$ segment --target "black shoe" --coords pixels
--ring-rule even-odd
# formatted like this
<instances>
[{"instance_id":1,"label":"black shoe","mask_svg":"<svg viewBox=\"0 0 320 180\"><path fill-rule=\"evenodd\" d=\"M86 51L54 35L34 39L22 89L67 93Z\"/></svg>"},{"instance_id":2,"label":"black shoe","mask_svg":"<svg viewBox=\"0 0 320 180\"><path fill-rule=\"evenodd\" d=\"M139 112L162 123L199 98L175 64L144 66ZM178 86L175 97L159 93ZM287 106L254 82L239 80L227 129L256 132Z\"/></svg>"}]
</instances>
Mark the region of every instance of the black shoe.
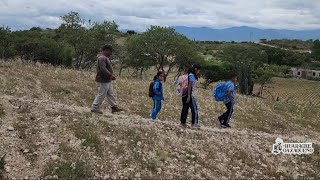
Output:
<instances>
[{"instance_id":1,"label":"black shoe","mask_svg":"<svg viewBox=\"0 0 320 180\"><path fill-rule=\"evenodd\" d=\"M124 110L116 106L115 106L111 108L111 112L114 113L123 111Z\"/></svg>"},{"instance_id":2,"label":"black shoe","mask_svg":"<svg viewBox=\"0 0 320 180\"><path fill-rule=\"evenodd\" d=\"M180 126L183 128L188 128L190 127L186 124L182 124L181 122Z\"/></svg>"},{"instance_id":3,"label":"black shoe","mask_svg":"<svg viewBox=\"0 0 320 180\"><path fill-rule=\"evenodd\" d=\"M218 120L219 121L221 125L225 122L224 121L219 115Z\"/></svg>"},{"instance_id":4,"label":"black shoe","mask_svg":"<svg viewBox=\"0 0 320 180\"><path fill-rule=\"evenodd\" d=\"M223 128L230 128L232 127L228 124L224 123L221 125Z\"/></svg>"}]
</instances>

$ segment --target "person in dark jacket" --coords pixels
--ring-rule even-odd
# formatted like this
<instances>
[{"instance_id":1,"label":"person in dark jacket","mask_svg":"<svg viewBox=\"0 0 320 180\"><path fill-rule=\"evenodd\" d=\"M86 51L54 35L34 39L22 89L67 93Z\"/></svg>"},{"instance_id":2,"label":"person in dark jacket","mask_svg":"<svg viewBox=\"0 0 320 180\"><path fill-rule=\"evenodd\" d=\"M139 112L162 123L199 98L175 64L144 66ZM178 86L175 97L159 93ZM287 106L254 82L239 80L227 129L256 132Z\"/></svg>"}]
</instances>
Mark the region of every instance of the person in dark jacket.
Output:
<instances>
[{"instance_id":1,"label":"person in dark jacket","mask_svg":"<svg viewBox=\"0 0 320 180\"><path fill-rule=\"evenodd\" d=\"M113 50L112 45L107 44L102 47L102 51L99 55L98 53L97 62L97 69L96 67L97 74L95 80L97 83L98 89L98 93L92 105L92 107L91 112L96 113L103 114L103 113L100 109L101 105L105 98L106 96L108 101L111 106L111 109L112 113L123 111L123 110L118 107L116 99L113 94L113 90L112 81L116 79L114 75L113 76L113 71L110 59L109 59L112 54Z\"/></svg>"},{"instance_id":2,"label":"person in dark jacket","mask_svg":"<svg viewBox=\"0 0 320 180\"><path fill-rule=\"evenodd\" d=\"M194 95L195 87L196 87L195 84L199 77L201 72L201 66L198 64L194 64L188 71L188 85L187 96L183 97L182 96L182 101L183 107L181 113L181 117L180 119L182 128L183 127L188 127L186 124L189 108L191 109L192 117L192 128L196 129L199 128L198 121L199 117L198 116L198 109Z\"/></svg>"}]
</instances>

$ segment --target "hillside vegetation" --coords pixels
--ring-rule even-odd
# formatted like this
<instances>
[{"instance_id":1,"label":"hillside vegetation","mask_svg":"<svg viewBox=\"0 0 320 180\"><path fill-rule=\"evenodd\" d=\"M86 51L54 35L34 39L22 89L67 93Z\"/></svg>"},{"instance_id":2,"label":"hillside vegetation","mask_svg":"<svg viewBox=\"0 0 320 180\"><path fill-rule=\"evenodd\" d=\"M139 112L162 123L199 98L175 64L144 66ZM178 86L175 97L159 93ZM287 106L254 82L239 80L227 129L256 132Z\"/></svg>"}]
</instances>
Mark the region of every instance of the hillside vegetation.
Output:
<instances>
[{"instance_id":1,"label":"hillside vegetation","mask_svg":"<svg viewBox=\"0 0 320 180\"><path fill-rule=\"evenodd\" d=\"M165 97L164 106L157 123L152 123L148 117L151 109L151 102L147 94L148 85L149 81L124 77L118 78L114 83L114 87L120 106L127 110L121 114L110 114L107 110L107 103L103 103L106 113L102 116L90 113L90 107L97 90L94 80L94 73L89 71L77 71L61 68L57 68L47 65L0 61L0 145L0 156L5 155L5 166L0 171L4 177L15 178L33 178L44 177L48 178L85 179L91 177L116 178L181 178L185 179L194 178L289 178L287 179L320 177L320 157L319 153L320 141L319 131L320 127L319 100L320 92L316 90L320 85L309 81L274 79L275 84L269 91L281 97L279 101L274 101L271 97L266 99L237 95L236 100L235 113L231 123L233 129L220 129L216 124L216 117L224 111L224 106L214 102L210 91L198 87L196 94L200 115L201 130L182 129L179 125L179 118L181 107L181 100L175 95L173 81L169 79L164 85L165 89ZM297 156L289 155L274 155L270 153L277 137L283 138L285 142L312 142L315 149L314 154ZM313 104L308 102L314 100Z\"/></svg>"}]
</instances>

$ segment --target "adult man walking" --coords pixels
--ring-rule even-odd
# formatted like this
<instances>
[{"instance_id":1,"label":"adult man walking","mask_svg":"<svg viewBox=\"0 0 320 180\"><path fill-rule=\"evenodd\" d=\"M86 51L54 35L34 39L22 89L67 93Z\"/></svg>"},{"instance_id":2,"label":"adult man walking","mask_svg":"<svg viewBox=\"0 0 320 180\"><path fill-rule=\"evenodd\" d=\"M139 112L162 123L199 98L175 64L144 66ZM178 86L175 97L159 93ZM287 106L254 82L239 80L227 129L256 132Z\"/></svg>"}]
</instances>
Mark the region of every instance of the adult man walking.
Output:
<instances>
[{"instance_id":1,"label":"adult man walking","mask_svg":"<svg viewBox=\"0 0 320 180\"><path fill-rule=\"evenodd\" d=\"M112 81L117 79L113 76L113 71L110 59L109 59L112 54L113 50L112 45L107 44L102 47L102 52L98 55L97 62L97 73L95 81L97 82L98 88L98 93L92 105L92 107L91 112L96 113L103 114L103 113L100 109L101 105L105 98L106 96L108 101L111 106L111 109L112 113L123 111L123 110L118 107L116 100L113 94L113 92Z\"/></svg>"}]
</instances>

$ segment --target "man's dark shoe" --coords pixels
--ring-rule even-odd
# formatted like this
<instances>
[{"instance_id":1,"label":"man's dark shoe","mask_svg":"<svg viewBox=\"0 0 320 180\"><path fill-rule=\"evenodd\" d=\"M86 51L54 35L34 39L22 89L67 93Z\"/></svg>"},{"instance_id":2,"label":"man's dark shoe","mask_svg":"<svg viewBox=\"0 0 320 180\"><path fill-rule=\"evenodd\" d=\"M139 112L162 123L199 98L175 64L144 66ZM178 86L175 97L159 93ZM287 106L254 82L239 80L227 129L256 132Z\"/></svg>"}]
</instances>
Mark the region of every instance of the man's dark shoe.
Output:
<instances>
[{"instance_id":1,"label":"man's dark shoe","mask_svg":"<svg viewBox=\"0 0 320 180\"><path fill-rule=\"evenodd\" d=\"M93 113L102 114L104 113L100 110L95 109L91 109L92 114Z\"/></svg>"},{"instance_id":2,"label":"man's dark shoe","mask_svg":"<svg viewBox=\"0 0 320 180\"><path fill-rule=\"evenodd\" d=\"M228 124L224 123L221 125L223 128L230 128L232 127Z\"/></svg>"},{"instance_id":3,"label":"man's dark shoe","mask_svg":"<svg viewBox=\"0 0 320 180\"><path fill-rule=\"evenodd\" d=\"M116 106L115 106L111 108L113 114L114 113L119 112L123 111L124 110Z\"/></svg>"}]
</instances>

